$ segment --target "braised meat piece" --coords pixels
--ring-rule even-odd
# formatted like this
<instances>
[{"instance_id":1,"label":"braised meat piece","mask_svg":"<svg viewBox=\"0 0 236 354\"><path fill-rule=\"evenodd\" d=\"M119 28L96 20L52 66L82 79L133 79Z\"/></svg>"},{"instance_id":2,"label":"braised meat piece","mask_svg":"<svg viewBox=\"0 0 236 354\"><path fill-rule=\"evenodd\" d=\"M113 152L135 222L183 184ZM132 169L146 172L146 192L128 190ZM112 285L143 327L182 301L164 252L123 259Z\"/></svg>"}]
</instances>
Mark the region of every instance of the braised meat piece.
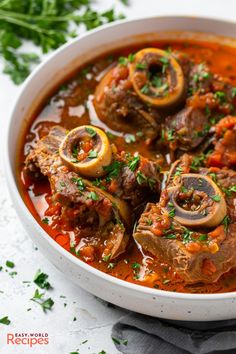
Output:
<instances>
[{"instance_id":1,"label":"braised meat piece","mask_svg":"<svg viewBox=\"0 0 236 354\"><path fill-rule=\"evenodd\" d=\"M132 88L132 84L130 80L128 67L122 65L118 65L108 73L98 86L95 95L95 101L94 101L96 110L100 119L104 121L111 129L127 133L142 132L148 138L154 139L160 130L158 124L161 119L159 113L154 107L148 106L142 102Z\"/></svg>"},{"instance_id":2,"label":"braised meat piece","mask_svg":"<svg viewBox=\"0 0 236 354\"><path fill-rule=\"evenodd\" d=\"M50 133L38 141L35 147L31 151L25 160L25 165L26 169L33 173L37 177L40 173L45 176L50 176L58 171L58 169L61 165L61 160L59 154L59 146L61 142L66 134L66 129L60 126L55 126L48 132Z\"/></svg>"},{"instance_id":3,"label":"braised meat piece","mask_svg":"<svg viewBox=\"0 0 236 354\"><path fill-rule=\"evenodd\" d=\"M58 151L62 140L66 134L66 130L59 127L53 127L48 135L39 140L35 147L26 158L25 163L25 169L38 178L40 173L49 179L52 195L52 203L59 206L60 216L64 223L74 228L83 226L85 230L91 228L90 232L94 235L92 243L94 244L94 239L99 240L104 239L104 246L103 256L110 255L111 260L125 250L127 243L133 214L129 208L129 206L137 207L155 192L158 197L160 186L159 165L139 155L127 154L123 152L120 154L115 154L111 164L105 167L106 176L90 180L83 178L77 173L72 171L63 164ZM117 242L114 241L117 234ZM80 230L80 234L85 233Z\"/></svg>"},{"instance_id":4,"label":"braised meat piece","mask_svg":"<svg viewBox=\"0 0 236 354\"><path fill-rule=\"evenodd\" d=\"M186 107L173 116L167 117L165 123L165 140L169 145L170 149L173 150L179 149L187 151L191 150L197 147L204 139L208 132L207 128L208 124L208 118L206 114L201 110L196 108L190 107Z\"/></svg>"},{"instance_id":5,"label":"braised meat piece","mask_svg":"<svg viewBox=\"0 0 236 354\"><path fill-rule=\"evenodd\" d=\"M185 282L190 284L199 282L210 283L215 282L225 273L236 266L236 219L234 203L236 195L236 172L225 169L211 169L203 168L199 170L199 174L189 174L190 168L185 155L184 161L179 161L172 169L166 188L162 192L159 204L148 204L138 223L136 230L133 235L135 240L144 250L149 252L162 261L168 262L176 271ZM203 226L205 221L214 222L213 213L219 210L217 224L213 227ZM171 198L173 189L179 184L177 198L178 208ZM209 189L204 191L204 183L208 183ZM191 180L192 186L183 181L185 181ZM210 190L214 184L214 193ZM186 218L191 214L190 221ZM195 187L197 182L200 187ZM182 216L178 210L181 209ZM224 216L224 207L226 212Z\"/></svg>"},{"instance_id":6,"label":"braised meat piece","mask_svg":"<svg viewBox=\"0 0 236 354\"><path fill-rule=\"evenodd\" d=\"M115 197L118 197L128 202L129 205L135 207L141 204L151 196L155 191L157 199L160 191L160 166L155 162L143 157L138 154L128 154L124 152L118 153L114 153L114 157L112 163L104 168L107 174L103 177L91 179L91 183L95 186L106 191ZM32 173L39 175L39 172L47 177L51 178L51 176L60 173L65 174L69 173L69 169L63 165L58 152L60 144L67 131L60 127L53 127L47 136L38 141L35 147L26 158L25 163L25 168ZM75 174L75 176L80 177L79 175Z\"/></svg>"}]
</instances>

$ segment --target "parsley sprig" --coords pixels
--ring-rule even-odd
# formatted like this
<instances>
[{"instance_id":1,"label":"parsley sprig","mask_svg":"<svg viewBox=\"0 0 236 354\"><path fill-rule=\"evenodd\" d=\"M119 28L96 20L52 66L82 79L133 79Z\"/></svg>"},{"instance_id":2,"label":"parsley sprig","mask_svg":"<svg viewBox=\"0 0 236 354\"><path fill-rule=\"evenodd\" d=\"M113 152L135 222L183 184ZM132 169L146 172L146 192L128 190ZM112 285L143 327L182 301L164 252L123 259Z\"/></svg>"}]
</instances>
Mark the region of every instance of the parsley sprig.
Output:
<instances>
[{"instance_id":1,"label":"parsley sprig","mask_svg":"<svg viewBox=\"0 0 236 354\"><path fill-rule=\"evenodd\" d=\"M48 0L23 0L19 1L13 0L6 0L0 2L0 57L3 57L4 65L3 72L9 75L15 84L21 84L33 68L40 60L39 56L34 53L22 53L20 50L24 40L28 40L40 47L43 53L46 53L61 46L71 37L77 36L76 30L76 26L83 24L88 31L101 25L125 17L122 15L116 15L113 9L103 12L94 11L90 6L93 0L74 0L70 1L62 0L56 0L52 1ZM75 30L70 28L73 23Z\"/></svg>"}]
</instances>

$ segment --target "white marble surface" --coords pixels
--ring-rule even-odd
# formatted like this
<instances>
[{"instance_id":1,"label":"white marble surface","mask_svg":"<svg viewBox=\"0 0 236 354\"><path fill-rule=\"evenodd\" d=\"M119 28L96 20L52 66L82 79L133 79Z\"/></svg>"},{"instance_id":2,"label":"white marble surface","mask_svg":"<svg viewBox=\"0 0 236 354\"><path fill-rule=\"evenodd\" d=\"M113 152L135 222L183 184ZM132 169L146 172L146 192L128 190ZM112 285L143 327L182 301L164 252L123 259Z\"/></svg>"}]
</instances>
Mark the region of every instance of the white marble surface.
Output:
<instances>
[{"instance_id":1,"label":"white marble surface","mask_svg":"<svg viewBox=\"0 0 236 354\"><path fill-rule=\"evenodd\" d=\"M124 310L107 307L104 303L73 284L46 259L34 246L26 234L15 212L7 191L6 182L4 178L4 169L2 156L0 156L0 263L4 268L0 273L0 295L0 318L8 315L11 321L9 326L0 325L0 354L26 354L30 353L39 354L67 354L78 349L80 354L97 354L103 350L108 354L118 354L110 337L111 327L125 312ZM102 9L108 8L114 5L117 9L122 11L130 18L152 15L180 14L209 16L234 20L236 11L236 0L167 0L163 1L153 0L130 0L131 5L126 8L117 0L97 0L97 8ZM1 124L0 133L0 152L4 151L5 130L4 126L9 117L13 103L22 88L14 86L7 77L0 73L0 120ZM49 279L54 289L46 293L56 301L52 311L44 314L40 307L30 300L35 290L36 286L31 283L23 283L23 281L31 281L38 267L49 275ZM49 336L49 345L42 346L36 345L34 349L21 345L6 345L6 333L33 332L47 332ZM17 273L13 279L5 270L6 259L12 260L16 265L14 269ZM81 344L84 340L88 340L85 344ZM60 298L61 294L67 298ZM32 311L27 311L30 307ZM73 321L74 316L77 320Z\"/></svg>"}]
</instances>

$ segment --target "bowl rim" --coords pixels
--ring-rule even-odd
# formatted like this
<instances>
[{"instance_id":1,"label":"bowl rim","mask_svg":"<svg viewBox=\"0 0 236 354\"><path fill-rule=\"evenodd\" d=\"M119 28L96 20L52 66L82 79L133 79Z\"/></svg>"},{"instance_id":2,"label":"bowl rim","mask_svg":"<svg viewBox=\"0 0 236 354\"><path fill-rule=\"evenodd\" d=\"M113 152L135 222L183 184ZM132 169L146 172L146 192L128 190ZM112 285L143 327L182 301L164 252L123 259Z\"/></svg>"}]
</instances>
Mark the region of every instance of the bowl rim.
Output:
<instances>
[{"instance_id":1,"label":"bowl rim","mask_svg":"<svg viewBox=\"0 0 236 354\"><path fill-rule=\"evenodd\" d=\"M111 284L140 294L144 298L148 295L163 298L168 298L172 300L196 300L200 301L213 300L217 301L229 299L235 299L236 295L236 291L221 293L201 294L183 293L151 288L141 285L128 282L103 272L93 267L76 257L61 246L53 239L49 235L40 225L27 207L18 189L14 171L11 165L10 152L9 148L11 131L13 128L13 116L15 116L18 102L25 89L37 73L55 57L61 52L72 46L77 42L94 34L94 33L106 31L108 29L121 26L125 23L134 23L138 24L140 22L158 19L177 20L185 20L190 19L203 20L218 23L222 25L226 23L236 26L236 21L221 18L213 16L173 15L163 15L159 16L148 16L131 19L118 20L113 23L109 23L89 31L87 31L71 41L63 45L48 55L47 59L42 61L38 66L29 76L22 85L20 90L14 101L7 124L7 130L5 135L4 150L3 157L7 184L11 198L16 204L15 210L22 224L22 213L27 219L30 225L32 223L39 234L39 237L43 237L46 242L59 253L60 256L64 257L74 264L74 266L78 266L89 273L92 273L98 280L102 280Z\"/></svg>"}]
</instances>

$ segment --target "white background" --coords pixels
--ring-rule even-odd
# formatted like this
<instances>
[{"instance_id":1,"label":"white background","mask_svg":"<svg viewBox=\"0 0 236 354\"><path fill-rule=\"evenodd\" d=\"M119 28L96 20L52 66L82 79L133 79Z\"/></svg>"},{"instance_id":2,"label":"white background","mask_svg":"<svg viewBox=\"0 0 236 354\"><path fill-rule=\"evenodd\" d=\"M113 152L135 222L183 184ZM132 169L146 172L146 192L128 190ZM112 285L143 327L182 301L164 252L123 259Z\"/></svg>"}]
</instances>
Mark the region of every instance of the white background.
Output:
<instances>
[{"instance_id":1,"label":"white background","mask_svg":"<svg viewBox=\"0 0 236 354\"><path fill-rule=\"evenodd\" d=\"M17 274L13 280L5 270L0 272L0 297L0 318L8 315L11 321L9 326L0 325L0 354L7 354L16 353L25 354L31 353L38 354L67 354L78 349L80 354L98 354L102 349L108 354L118 354L110 337L111 327L121 316L125 314L125 310L109 307L104 303L76 286L52 265L47 260L35 247L32 242L27 236L15 212L7 191L6 182L4 178L4 170L3 159L0 154L0 265L4 266L7 259L11 260L15 263ZM96 5L97 9L105 10L112 6L126 14L127 18L133 18L154 15L180 14L197 16L201 15L226 19L236 20L236 0L228 0L130 0L130 7L123 6L119 0L97 0ZM5 125L9 118L13 104L21 90L21 86L15 86L7 77L0 73L0 151L4 153L5 145ZM30 300L36 288L32 283L28 286L21 281L31 281L38 268L49 274L49 279L54 289L47 293L56 301L52 311L45 315L39 306ZM24 346L12 346L6 345L6 337L7 333L33 332L47 332L49 336L49 345L31 349ZM84 340L88 340L86 344L81 344ZM61 294L67 298L60 298ZM26 310L31 307L31 311ZM73 321L74 316L77 320Z\"/></svg>"}]
</instances>

